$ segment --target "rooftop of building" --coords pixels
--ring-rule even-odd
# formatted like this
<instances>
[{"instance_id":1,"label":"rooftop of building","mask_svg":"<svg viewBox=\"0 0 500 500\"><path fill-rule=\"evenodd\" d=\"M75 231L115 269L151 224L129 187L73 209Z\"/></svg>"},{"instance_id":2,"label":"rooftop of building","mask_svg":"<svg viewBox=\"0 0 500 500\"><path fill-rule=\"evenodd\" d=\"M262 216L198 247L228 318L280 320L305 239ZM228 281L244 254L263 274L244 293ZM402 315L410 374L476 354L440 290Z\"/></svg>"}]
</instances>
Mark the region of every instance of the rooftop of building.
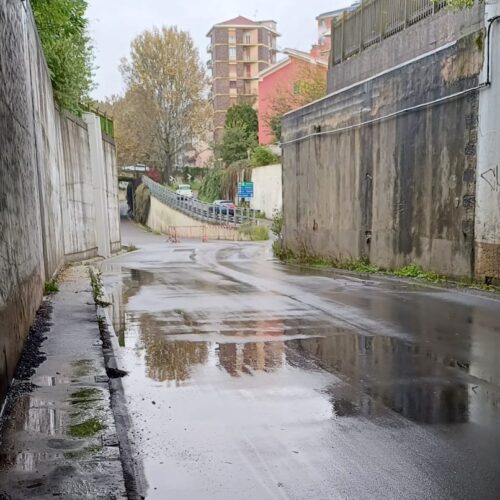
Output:
<instances>
[{"instance_id":1,"label":"rooftop of building","mask_svg":"<svg viewBox=\"0 0 500 500\"><path fill-rule=\"evenodd\" d=\"M218 23L214 24L207 34L207 37L210 36L214 28L219 27L231 27L242 28L246 27L251 28L260 27L264 28L278 36L281 36L277 31L269 26L270 23L273 23L276 27L276 21L272 20L268 20L254 21L250 19L243 16L237 16L237 17Z\"/></svg>"},{"instance_id":2,"label":"rooftop of building","mask_svg":"<svg viewBox=\"0 0 500 500\"><path fill-rule=\"evenodd\" d=\"M267 68L263 70L259 73L259 78L262 78L268 75L273 73L282 67L289 63L291 58L295 58L307 62L311 64L315 64L328 68L328 63L322 59L313 57L308 53L296 49L286 48L281 51L286 57L278 61L272 65Z\"/></svg>"}]
</instances>

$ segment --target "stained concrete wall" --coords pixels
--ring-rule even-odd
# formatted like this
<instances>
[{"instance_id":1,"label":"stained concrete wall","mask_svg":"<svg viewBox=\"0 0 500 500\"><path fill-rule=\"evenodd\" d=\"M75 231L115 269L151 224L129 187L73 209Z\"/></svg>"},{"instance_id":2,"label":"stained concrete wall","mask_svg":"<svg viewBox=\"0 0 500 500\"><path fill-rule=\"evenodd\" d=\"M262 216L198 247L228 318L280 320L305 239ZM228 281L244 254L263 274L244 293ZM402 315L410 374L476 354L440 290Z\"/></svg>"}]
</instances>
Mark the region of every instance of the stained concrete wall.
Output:
<instances>
[{"instance_id":1,"label":"stained concrete wall","mask_svg":"<svg viewBox=\"0 0 500 500\"><path fill-rule=\"evenodd\" d=\"M0 261L0 400L4 396L8 382L12 376L25 336L41 298L45 272L42 243L42 237L35 136L33 129L33 108L27 38L25 29L26 17L21 2L0 1L0 49L2 53L0 60Z\"/></svg>"},{"instance_id":2,"label":"stained concrete wall","mask_svg":"<svg viewBox=\"0 0 500 500\"><path fill-rule=\"evenodd\" d=\"M119 239L117 210L96 211L92 180L89 134L89 127L80 120L60 112L55 105L48 71L29 6L25 1L0 0L0 401L2 400L13 373L28 330L42 297L44 282L51 278L66 261L99 255L96 240L96 221L107 218L112 229L108 236L108 246L115 246ZM113 146L108 139L105 145L99 140L100 148L105 150L107 168L113 168ZM110 175L109 188L101 186L108 206L112 207L113 183ZM106 168L103 160L100 169Z\"/></svg>"},{"instance_id":3,"label":"stained concrete wall","mask_svg":"<svg viewBox=\"0 0 500 500\"><path fill-rule=\"evenodd\" d=\"M271 218L275 210L281 211L282 207L282 169L281 164L258 167L252 168L251 180L254 184L254 196L250 202L250 208L263 211L267 218Z\"/></svg>"},{"instance_id":4,"label":"stained concrete wall","mask_svg":"<svg viewBox=\"0 0 500 500\"><path fill-rule=\"evenodd\" d=\"M322 100L285 116L283 122L284 244L293 250L341 259L367 258L378 266L395 268L415 261L427 269L450 275L469 276L473 273L474 251L474 222L478 109L479 95L478 90L360 127L348 127L476 87L483 62L483 48L477 43L479 32L474 32L450 45L446 45L385 73L334 93ZM370 55L375 61L384 57L384 43ZM306 135L342 129L337 132L300 139Z\"/></svg>"}]
</instances>

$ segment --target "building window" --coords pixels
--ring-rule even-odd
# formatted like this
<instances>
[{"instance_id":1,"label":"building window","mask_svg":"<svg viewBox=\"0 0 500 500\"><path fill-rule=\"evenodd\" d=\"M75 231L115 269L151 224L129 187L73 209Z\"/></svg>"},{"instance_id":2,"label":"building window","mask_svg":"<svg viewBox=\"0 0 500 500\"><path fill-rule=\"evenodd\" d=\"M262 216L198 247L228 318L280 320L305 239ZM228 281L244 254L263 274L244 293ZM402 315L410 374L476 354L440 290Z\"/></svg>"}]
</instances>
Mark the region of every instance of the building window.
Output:
<instances>
[{"instance_id":1,"label":"building window","mask_svg":"<svg viewBox=\"0 0 500 500\"><path fill-rule=\"evenodd\" d=\"M236 47L230 47L229 50L229 60L236 60Z\"/></svg>"},{"instance_id":2,"label":"building window","mask_svg":"<svg viewBox=\"0 0 500 500\"><path fill-rule=\"evenodd\" d=\"M228 37L228 43L231 44L235 44L236 42L236 35L234 34L229 34Z\"/></svg>"},{"instance_id":3,"label":"building window","mask_svg":"<svg viewBox=\"0 0 500 500\"><path fill-rule=\"evenodd\" d=\"M237 87L237 82L235 81L230 81L229 84L230 84L229 87L231 89L236 89Z\"/></svg>"}]
</instances>

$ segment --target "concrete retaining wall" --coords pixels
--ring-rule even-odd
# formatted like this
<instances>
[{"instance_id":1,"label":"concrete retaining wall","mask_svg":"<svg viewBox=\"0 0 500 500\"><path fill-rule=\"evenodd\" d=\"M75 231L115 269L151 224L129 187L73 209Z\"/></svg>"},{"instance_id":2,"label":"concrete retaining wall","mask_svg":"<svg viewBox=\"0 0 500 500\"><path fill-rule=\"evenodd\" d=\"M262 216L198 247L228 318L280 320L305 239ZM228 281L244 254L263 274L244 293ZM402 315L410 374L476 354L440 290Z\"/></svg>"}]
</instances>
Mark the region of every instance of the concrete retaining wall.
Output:
<instances>
[{"instance_id":1,"label":"concrete retaining wall","mask_svg":"<svg viewBox=\"0 0 500 500\"><path fill-rule=\"evenodd\" d=\"M114 253L121 249L121 237L120 228L119 205L118 172L116 162L116 150L114 140L110 137L103 135L102 143L104 156L104 171L106 175L106 189L107 209L110 216L108 217L109 223L109 239L111 247L111 252Z\"/></svg>"},{"instance_id":2,"label":"concrete retaining wall","mask_svg":"<svg viewBox=\"0 0 500 500\"><path fill-rule=\"evenodd\" d=\"M251 199L250 206L253 209L260 210L264 212L267 218L271 218L274 211L277 210L281 211L282 207L282 168L280 164L272 165L252 168L251 180L254 184L254 198Z\"/></svg>"},{"instance_id":3,"label":"concrete retaining wall","mask_svg":"<svg viewBox=\"0 0 500 500\"><path fill-rule=\"evenodd\" d=\"M162 203L153 196L151 196L151 203L147 222L147 226L154 231L167 235L170 234L170 228L175 228L175 233L178 238L189 239L201 239L205 237L209 240L229 240L233 241L246 239L239 233L238 229L214 224L207 224L186 215Z\"/></svg>"},{"instance_id":4,"label":"concrete retaining wall","mask_svg":"<svg viewBox=\"0 0 500 500\"><path fill-rule=\"evenodd\" d=\"M97 248L95 228L96 213L92 188L92 175L89 167L90 159L90 151L88 145L88 133L86 124L77 118L65 117L61 122L63 152L64 156L62 182L62 209L64 228L64 247L67 260L80 260L97 255Z\"/></svg>"},{"instance_id":5,"label":"concrete retaining wall","mask_svg":"<svg viewBox=\"0 0 500 500\"><path fill-rule=\"evenodd\" d=\"M341 259L367 258L378 266L394 268L416 261L427 269L448 275L471 276L474 269L474 223L479 91L473 91L449 100L359 127L344 128L473 88L478 85L483 61L483 48L477 41L482 31L473 33L383 74L337 92L320 101L285 116L283 123L284 145L283 168L284 190L284 244L293 250ZM370 52L374 62L384 58L384 42ZM339 129L343 131L292 141L308 135Z\"/></svg>"},{"instance_id":6,"label":"concrete retaining wall","mask_svg":"<svg viewBox=\"0 0 500 500\"><path fill-rule=\"evenodd\" d=\"M107 248L116 248L120 238L119 233L117 203L114 199L116 172L106 172L114 167L114 144L101 138L100 127L92 129L83 121L59 112L54 103L48 71L30 10L26 2L0 0L0 285L0 401L2 400L14 371L27 333L41 300L44 282L50 279L66 261L99 255L96 237L97 221L107 220L110 230L107 236ZM94 167L104 172L110 184L97 187L107 201L106 209L99 212L96 206L91 167L91 154L89 137L91 133L99 137L98 145L107 159Z\"/></svg>"}]
</instances>

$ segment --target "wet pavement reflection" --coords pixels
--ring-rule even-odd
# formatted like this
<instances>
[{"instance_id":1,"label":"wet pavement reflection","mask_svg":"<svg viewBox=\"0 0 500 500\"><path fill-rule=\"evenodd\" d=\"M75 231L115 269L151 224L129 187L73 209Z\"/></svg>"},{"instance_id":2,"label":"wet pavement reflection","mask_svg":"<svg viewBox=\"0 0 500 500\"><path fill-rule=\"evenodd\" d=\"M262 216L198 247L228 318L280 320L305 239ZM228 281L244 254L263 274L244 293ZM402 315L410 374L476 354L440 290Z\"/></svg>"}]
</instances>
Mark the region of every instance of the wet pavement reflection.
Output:
<instances>
[{"instance_id":1,"label":"wet pavement reflection","mask_svg":"<svg viewBox=\"0 0 500 500\"><path fill-rule=\"evenodd\" d=\"M309 498L496 498L500 487L500 362L500 300L385 280L373 281L283 267L270 258L267 246L252 244L217 244L169 246L160 239L138 253L108 262L103 267L105 283L111 297L113 322L124 362L131 374L123 381L134 423L135 448L142 457L149 486L148 498Z\"/></svg>"}]
</instances>

